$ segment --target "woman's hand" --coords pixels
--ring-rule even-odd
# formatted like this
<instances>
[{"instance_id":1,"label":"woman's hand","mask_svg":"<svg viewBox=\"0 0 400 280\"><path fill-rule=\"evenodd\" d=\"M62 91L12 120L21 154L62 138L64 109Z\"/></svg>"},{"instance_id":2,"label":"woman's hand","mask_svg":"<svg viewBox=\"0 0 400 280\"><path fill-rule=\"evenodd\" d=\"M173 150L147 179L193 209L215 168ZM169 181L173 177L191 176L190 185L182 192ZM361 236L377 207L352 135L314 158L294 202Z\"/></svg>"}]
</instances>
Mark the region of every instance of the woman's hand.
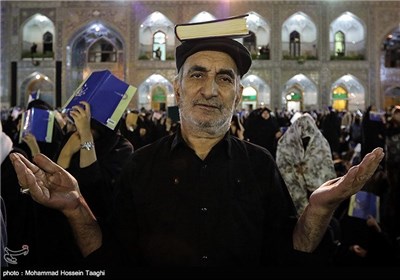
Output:
<instances>
[{"instance_id":1,"label":"woman's hand","mask_svg":"<svg viewBox=\"0 0 400 280\"><path fill-rule=\"evenodd\" d=\"M80 144L81 142L79 133L76 130L70 137L63 147L58 157L57 162L62 168L69 168L72 157L72 156L80 150Z\"/></svg>"},{"instance_id":2,"label":"woman's hand","mask_svg":"<svg viewBox=\"0 0 400 280\"><path fill-rule=\"evenodd\" d=\"M74 121L77 130L80 135L86 135L91 132L90 119L91 121L91 111L89 103L85 102L86 101L81 101L80 104L84 105L82 106L73 106L71 112L70 110L70 114Z\"/></svg>"},{"instance_id":3,"label":"woman's hand","mask_svg":"<svg viewBox=\"0 0 400 280\"><path fill-rule=\"evenodd\" d=\"M28 146L30 149L32 156L33 157L38 154L40 153L40 149L38 145L37 141L34 135L30 133L26 133L24 137L22 138L23 142L25 142Z\"/></svg>"},{"instance_id":4,"label":"woman's hand","mask_svg":"<svg viewBox=\"0 0 400 280\"><path fill-rule=\"evenodd\" d=\"M81 142L79 133L76 130L69 138L62 150L66 150L66 151L69 155L73 155L74 154L80 150L80 144Z\"/></svg>"}]
</instances>

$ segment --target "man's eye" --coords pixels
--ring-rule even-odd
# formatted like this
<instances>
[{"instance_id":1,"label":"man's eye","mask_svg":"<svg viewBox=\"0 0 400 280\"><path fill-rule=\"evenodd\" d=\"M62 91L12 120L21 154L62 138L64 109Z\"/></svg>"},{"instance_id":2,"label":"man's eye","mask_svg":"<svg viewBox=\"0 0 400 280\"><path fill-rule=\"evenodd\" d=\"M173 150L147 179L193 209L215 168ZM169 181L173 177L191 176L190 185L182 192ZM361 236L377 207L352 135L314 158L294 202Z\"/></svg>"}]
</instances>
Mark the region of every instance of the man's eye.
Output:
<instances>
[{"instance_id":1,"label":"man's eye","mask_svg":"<svg viewBox=\"0 0 400 280\"><path fill-rule=\"evenodd\" d=\"M190 75L190 77L195 78L202 78L204 75L201 73L194 73Z\"/></svg>"},{"instance_id":2,"label":"man's eye","mask_svg":"<svg viewBox=\"0 0 400 280\"><path fill-rule=\"evenodd\" d=\"M231 77L227 76L223 76L219 77L219 80L223 81L221 82L229 83L233 83L233 79Z\"/></svg>"}]
</instances>

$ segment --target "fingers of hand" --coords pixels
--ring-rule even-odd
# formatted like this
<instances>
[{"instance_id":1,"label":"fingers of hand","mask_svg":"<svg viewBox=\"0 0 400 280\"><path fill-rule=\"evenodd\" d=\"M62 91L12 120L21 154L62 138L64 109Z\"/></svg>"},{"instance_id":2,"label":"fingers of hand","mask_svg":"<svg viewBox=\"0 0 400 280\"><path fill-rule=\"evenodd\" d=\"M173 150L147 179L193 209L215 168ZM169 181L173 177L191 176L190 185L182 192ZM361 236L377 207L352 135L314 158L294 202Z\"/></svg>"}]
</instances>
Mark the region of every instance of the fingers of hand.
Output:
<instances>
[{"instance_id":1,"label":"fingers of hand","mask_svg":"<svg viewBox=\"0 0 400 280\"><path fill-rule=\"evenodd\" d=\"M45 186L47 179L46 177L51 173L46 173L41 169L19 154L13 155L13 154L9 156L12 161L15 170L17 174L18 181L21 187L20 192L24 194L28 193L33 194L36 199L40 199L41 194L48 189ZM41 163L41 161L46 162L46 160L51 162L48 158L43 155L39 154L34 159Z\"/></svg>"},{"instance_id":2,"label":"fingers of hand","mask_svg":"<svg viewBox=\"0 0 400 280\"><path fill-rule=\"evenodd\" d=\"M366 155L363 160L359 165L359 171L357 175L357 180L363 183L365 183L375 172L384 156L383 149L381 148L376 148L374 151Z\"/></svg>"},{"instance_id":3,"label":"fingers of hand","mask_svg":"<svg viewBox=\"0 0 400 280\"><path fill-rule=\"evenodd\" d=\"M76 105L72 107L72 109L71 113L80 113L84 112L84 110L83 106L79 105Z\"/></svg>"},{"instance_id":4,"label":"fingers of hand","mask_svg":"<svg viewBox=\"0 0 400 280\"><path fill-rule=\"evenodd\" d=\"M357 166L353 166L347 173L347 174L341 177L340 178L336 183L336 185L341 186L345 186L339 189L343 189L341 190L345 192L345 195L349 195L347 193L348 191L353 192L354 187L355 188L359 189L359 185L357 181L357 175L359 171L359 167ZM348 187L350 184L351 188Z\"/></svg>"},{"instance_id":5,"label":"fingers of hand","mask_svg":"<svg viewBox=\"0 0 400 280\"><path fill-rule=\"evenodd\" d=\"M11 153L9 156L16 172L18 173L18 171L20 172L26 167L24 163L21 158L22 157L24 157L18 153Z\"/></svg>"},{"instance_id":6,"label":"fingers of hand","mask_svg":"<svg viewBox=\"0 0 400 280\"><path fill-rule=\"evenodd\" d=\"M33 176L34 176L38 174L41 171L40 168L32 163L22 155L18 153L12 153L11 155L10 153L10 158L18 176L23 176L29 174L28 170Z\"/></svg>"},{"instance_id":7,"label":"fingers of hand","mask_svg":"<svg viewBox=\"0 0 400 280\"><path fill-rule=\"evenodd\" d=\"M347 174L344 177L344 181L343 185L350 186L342 189L353 194L360 190L367 182L372 176L376 170L378 166L384 155L382 148L377 148L372 152L366 155L360 164L355 166L351 167Z\"/></svg>"},{"instance_id":8,"label":"fingers of hand","mask_svg":"<svg viewBox=\"0 0 400 280\"><path fill-rule=\"evenodd\" d=\"M375 148L372 152L369 153L365 156L360 164L361 165L365 163L365 162L369 163L370 162L376 162L378 163L383 159L384 155L383 149L381 147L377 147L379 148Z\"/></svg>"},{"instance_id":9,"label":"fingers of hand","mask_svg":"<svg viewBox=\"0 0 400 280\"><path fill-rule=\"evenodd\" d=\"M89 103L85 101L81 101L80 104L84 105L84 108L87 113L90 113L90 104Z\"/></svg>"},{"instance_id":10,"label":"fingers of hand","mask_svg":"<svg viewBox=\"0 0 400 280\"><path fill-rule=\"evenodd\" d=\"M36 166L32 164L34 166L42 172L43 172L41 175L44 173L48 175L54 174L54 173L64 169L61 168L61 167L44 155L42 154L38 154L33 159L37 166ZM35 173L33 170L32 171Z\"/></svg>"},{"instance_id":11,"label":"fingers of hand","mask_svg":"<svg viewBox=\"0 0 400 280\"><path fill-rule=\"evenodd\" d=\"M71 113L70 114L74 121L75 125L76 125L78 121L82 118L81 114L77 111L71 111Z\"/></svg>"}]
</instances>

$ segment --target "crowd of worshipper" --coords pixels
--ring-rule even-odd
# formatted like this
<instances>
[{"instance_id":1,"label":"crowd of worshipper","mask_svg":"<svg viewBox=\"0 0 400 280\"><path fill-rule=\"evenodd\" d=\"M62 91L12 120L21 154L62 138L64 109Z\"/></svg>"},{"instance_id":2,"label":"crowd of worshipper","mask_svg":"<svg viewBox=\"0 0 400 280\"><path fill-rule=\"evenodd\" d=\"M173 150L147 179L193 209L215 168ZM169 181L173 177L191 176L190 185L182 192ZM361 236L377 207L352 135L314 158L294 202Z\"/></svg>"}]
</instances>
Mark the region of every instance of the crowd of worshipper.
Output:
<instances>
[{"instance_id":1,"label":"crowd of worshipper","mask_svg":"<svg viewBox=\"0 0 400 280\"><path fill-rule=\"evenodd\" d=\"M344 175L353 166L359 163L366 154L378 146L385 150L385 158L372 178L362 190L377 195L380 200L378 216L370 216L366 220L354 218L348 215L349 201L345 201L336 211L332 224L334 229L337 249L332 258L334 264L339 266L366 265L392 265L400 261L400 176L398 170L400 163L400 106L391 106L385 110L379 110L372 104L365 110L361 109L354 111L338 111L329 106L325 109L299 112L262 107L252 110L245 109L237 110L232 119L229 133L239 138L261 146L268 150L276 161L286 183L298 211L303 211L308 198L312 192L327 180ZM179 127L179 118L169 116L166 110L136 109L127 109L114 131L93 120L89 120L96 149L94 161L99 163L97 169L85 170L79 164L79 156L64 157L78 128L60 108L54 108L40 99L30 102L26 108L17 107L1 109L2 141L6 137L11 140L13 149L32 159L38 153L42 153L61 165L77 177L80 184L89 185L88 174L99 177L91 179L113 186L119 175L122 167L133 152L165 136L175 133ZM28 198L19 194L18 188L12 189L13 184L18 185L10 163L7 158L2 158L2 194L7 214L8 248L19 249L23 244L30 243L32 248L41 248L20 261L26 264L36 264L43 260L62 263L79 254L68 231L68 227L62 215L53 210L41 207ZM55 119L52 140L48 143L38 141L28 135L21 138L21 120L23 112L32 108L38 108L54 111ZM93 195L89 192L87 197L98 217L106 217L108 202L101 198L109 194ZM53 257L54 250L69 247L57 258ZM58 234L50 233L49 226L53 229L58 226ZM43 226L48 219L56 221L50 225Z\"/></svg>"}]
</instances>

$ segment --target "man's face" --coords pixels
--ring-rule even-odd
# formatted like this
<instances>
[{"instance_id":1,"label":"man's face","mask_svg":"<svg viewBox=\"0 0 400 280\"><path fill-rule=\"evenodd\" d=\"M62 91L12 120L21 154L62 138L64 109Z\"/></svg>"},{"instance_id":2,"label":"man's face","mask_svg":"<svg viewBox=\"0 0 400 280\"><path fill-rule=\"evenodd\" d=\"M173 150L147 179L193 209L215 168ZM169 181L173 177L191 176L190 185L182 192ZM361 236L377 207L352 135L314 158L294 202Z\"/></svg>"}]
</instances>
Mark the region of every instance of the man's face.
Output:
<instances>
[{"instance_id":1,"label":"man's face","mask_svg":"<svg viewBox=\"0 0 400 280\"><path fill-rule=\"evenodd\" d=\"M226 53L214 51L202 51L194 54L187 58L181 70L181 76L174 83L177 102L180 109L180 114L182 122L190 127L213 135L218 134L224 134L229 128L231 117L241 99L242 88L234 60Z\"/></svg>"}]
</instances>

